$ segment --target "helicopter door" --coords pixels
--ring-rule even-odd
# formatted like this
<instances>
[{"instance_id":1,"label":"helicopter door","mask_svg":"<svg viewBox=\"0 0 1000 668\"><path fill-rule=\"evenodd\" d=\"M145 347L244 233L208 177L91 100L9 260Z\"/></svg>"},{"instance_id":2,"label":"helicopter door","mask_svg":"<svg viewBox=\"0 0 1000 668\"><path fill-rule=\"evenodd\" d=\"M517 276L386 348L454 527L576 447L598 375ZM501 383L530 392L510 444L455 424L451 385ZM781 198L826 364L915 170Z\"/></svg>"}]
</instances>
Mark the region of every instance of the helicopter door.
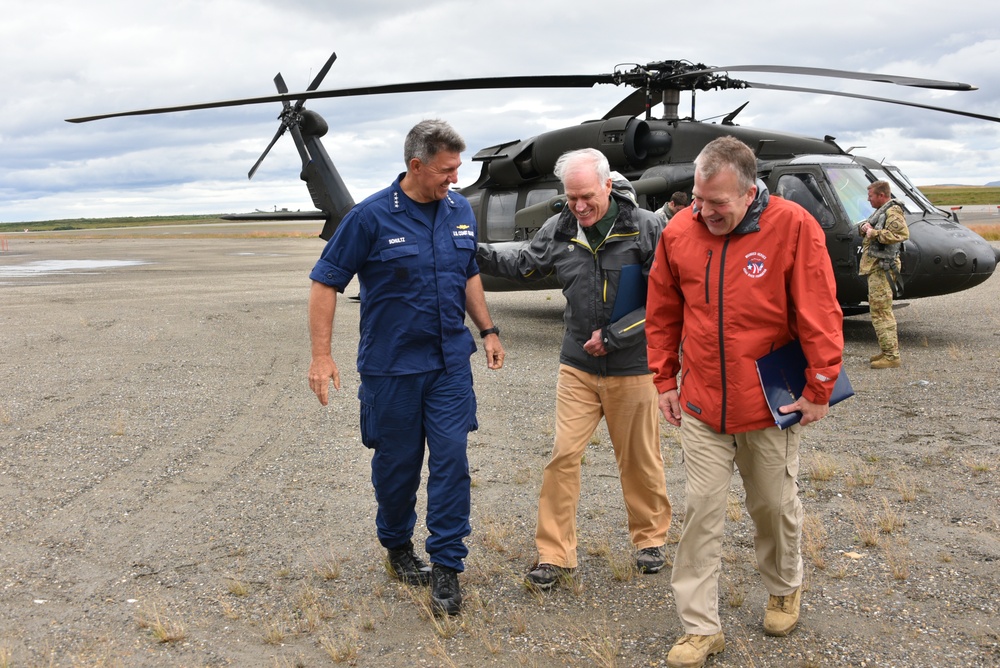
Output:
<instances>
[{"instance_id":1,"label":"helicopter door","mask_svg":"<svg viewBox=\"0 0 1000 668\"><path fill-rule=\"evenodd\" d=\"M834 197L825 173L817 167L815 172L799 164L787 171L775 168L770 181L775 184L775 193L802 206L815 218L824 230L827 248L834 272L838 277L838 298L842 301L853 301L856 295L867 294L867 283L858 274L858 262L856 250L860 245L861 241L852 222ZM852 289L845 289L849 284Z\"/></svg>"}]
</instances>

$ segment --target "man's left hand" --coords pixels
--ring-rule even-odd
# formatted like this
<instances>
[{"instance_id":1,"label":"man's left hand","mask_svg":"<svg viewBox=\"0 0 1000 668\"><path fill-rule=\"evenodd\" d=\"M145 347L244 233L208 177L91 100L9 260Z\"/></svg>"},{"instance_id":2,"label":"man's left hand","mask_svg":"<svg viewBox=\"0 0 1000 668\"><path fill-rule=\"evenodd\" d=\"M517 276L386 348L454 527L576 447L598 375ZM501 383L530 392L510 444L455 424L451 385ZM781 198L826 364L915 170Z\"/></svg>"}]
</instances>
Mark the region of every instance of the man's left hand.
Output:
<instances>
[{"instance_id":1,"label":"man's left hand","mask_svg":"<svg viewBox=\"0 0 1000 668\"><path fill-rule=\"evenodd\" d=\"M800 424L804 426L808 424L819 420L826 416L829 410L829 404L816 404L811 402L803 397L799 397L794 403L780 407L779 410L782 414L798 411L802 413Z\"/></svg>"},{"instance_id":2,"label":"man's left hand","mask_svg":"<svg viewBox=\"0 0 1000 668\"><path fill-rule=\"evenodd\" d=\"M593 332L591 339L584 343L583 348L589 355L597 357L607 355L607 351L603 342L603 331L599 329Z\"/></svg>"},{"instance_id":3,"label":"man's left hand","mask_svg":"<svg viewBox=\"0 0 1000 668\"><path fill-rule=\"evenodd\" d=\"M503 363L505 356L505 352L501 343L498 335L494 334L490 334L484 340L484 347L486 354L488 368L495 370L502 368Z\"/></svg>"}]
</instances>

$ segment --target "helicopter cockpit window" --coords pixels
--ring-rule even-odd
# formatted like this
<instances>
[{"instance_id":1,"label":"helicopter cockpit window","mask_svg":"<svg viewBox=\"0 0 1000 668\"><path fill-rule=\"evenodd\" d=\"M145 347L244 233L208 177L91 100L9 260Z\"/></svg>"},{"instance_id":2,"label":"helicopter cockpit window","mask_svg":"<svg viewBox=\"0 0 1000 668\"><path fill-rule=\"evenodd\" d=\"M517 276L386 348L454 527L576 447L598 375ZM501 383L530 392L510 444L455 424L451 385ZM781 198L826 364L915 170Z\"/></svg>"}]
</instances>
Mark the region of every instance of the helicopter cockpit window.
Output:
<instances>
[{"instance_id":1,"label":"helicopter cockpit window","mask_svg":"<svg viewBox=\"0 0 1000 668\"><path fill-rule=\"evenodd\" d=\"M807 173L787 174L781 176L778 181L776 194L784 198L797 203L807 210L820 224L824 228L832 227L836 221L829 204L821 192L815 175Z\"/></svg>"},{"instance_id":2,"label":"helicopter cockpit window","mask_svg":"<svg viewBox=\"0 0 1000 668\"><path fill-rule=\"evenodd\" d=\"M904 210L908 213L921 213L923 210L907 191L902 188L896 180L892 177L888 171L882 170L874 169L872 170L877 179L889 181L891 188L892 196L903 204Z\"/></svg>"},{"instance_id":3,"label":"helicopter cockpit window","mask_svg":"<svg viewBox=\"0 0 1000 668\"><path fill-rule=\"evenodd\" d=\"M486 220L487 228L486 233L489 241L509 241L514 239L515 229L515 219L517 191L495 192L490 195L487 210Z\"/></svg>"},{"instance_id":4,"label":"helicopter cockpit window","mask_svg":"<svg viewBox=\"0 0 1000 668\"><path fill-rule=\"evenodd\" d=\"M867 189L871 182L867 172L859 166L840 167L824 166L836 196L840 201L850 221L856 225L866 220L873 210L868 200Z\"/></svg>"},{"instance_id":5,"label":"helicopter cockpit window","mask_svg":"<svg viewBox=\"0 0 1000 668\"><path fill-rule=\"evenodd\" d=\"M909 180L910 179L897 168L891 166L888 170L895 180L903 184L912 197L922 206L925 211L932 211L938 208Z\"/></svg>"}]
</instances>

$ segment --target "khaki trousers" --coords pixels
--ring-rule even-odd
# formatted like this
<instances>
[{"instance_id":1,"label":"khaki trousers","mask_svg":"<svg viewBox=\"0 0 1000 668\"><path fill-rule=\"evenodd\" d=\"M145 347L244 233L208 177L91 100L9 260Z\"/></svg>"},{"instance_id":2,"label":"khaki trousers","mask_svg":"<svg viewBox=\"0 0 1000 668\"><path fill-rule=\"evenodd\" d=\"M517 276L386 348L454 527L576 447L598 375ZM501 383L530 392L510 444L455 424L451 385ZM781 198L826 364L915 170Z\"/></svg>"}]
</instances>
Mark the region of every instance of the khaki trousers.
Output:
<instances>
[{"instance_id":1,"label":"khaki trousers","mask_svg":"<svg viewBox=\"0 0 1000 668\"><path fill-rule=\"evenodd\" d=\"M872 323L875 331L881 352L889 359L898 359L900 355L898 343L897 326L892 307L893 299L893 293L888 274L884 269L874 268L868 275L868 298Z\"/></svg>"},{"instance_id":2,"label":"khaki trousers","mask_svg":"<svg viewBox=\"0 0 1000 668\"><path fill-rule=\"evenodd\" d=\"M755 525L755 549L759 572L770 595L787 596L801 585L803 572L800 545L803 512L796 481L799 465L800 425L783 430L773 427L734 435L720 434L688 414L684 414L680 425L686 475L686 515L673 566L671 581L678 613L686 634L711 635L722 630L718 610L718 583L721 566L721 552L729 489L735 463L743 480L747 509Z\"/></svg>"},{"instance_id":3,"label":"khaki trousers","mask_svg":"<svg viewBox=\"0 0 1000 668\"><path fill-rule=\"evenodd\" d=\"M671 507L667 494L659 437L658 395L650 374L634 376L604 377L587 373L566 365L560 365L557 383L556 425L553 455L544 470L538 510L536 541L540 562L574 569L577 565L576 515L580 490L581 460L589 441L601 418L605 418L616 458L626 507L631 541L637 549L664 545L671 520Z\"/></svg>"}]
</instances>

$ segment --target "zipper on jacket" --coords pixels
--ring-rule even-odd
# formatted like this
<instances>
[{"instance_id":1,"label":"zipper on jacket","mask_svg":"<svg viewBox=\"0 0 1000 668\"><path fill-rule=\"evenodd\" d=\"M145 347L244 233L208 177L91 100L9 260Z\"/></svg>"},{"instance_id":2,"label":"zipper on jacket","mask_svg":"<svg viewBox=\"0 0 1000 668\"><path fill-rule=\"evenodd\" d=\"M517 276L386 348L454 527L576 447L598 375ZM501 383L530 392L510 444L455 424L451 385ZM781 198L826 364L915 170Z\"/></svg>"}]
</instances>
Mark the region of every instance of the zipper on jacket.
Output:
<instances>
[{"instance_id":1,"label":"zipper on jacket","mask_svg":"<svg viewBox=\"0 0 1000 668\"><path fill-rule=\"evenodd\" d=\"M713 252L710 248L707 253L705 268L705 300L706 304L710 303L710 276L712 257Z\"/></svg>"},{"instance_id":2,"label":"zipper on jacket","mask_svg":"<svg viewBox=\"0 0 1000 668\"><path fill-rule=\"evenodd\" d=\"M718 339L722 397L721 406L720 433L727 433L727 390L725 349L724 344L724 288L725 262L727 250L730 239L727 235L722 248L720 260L718 288Z\"/></svg>"}]
</instances>

